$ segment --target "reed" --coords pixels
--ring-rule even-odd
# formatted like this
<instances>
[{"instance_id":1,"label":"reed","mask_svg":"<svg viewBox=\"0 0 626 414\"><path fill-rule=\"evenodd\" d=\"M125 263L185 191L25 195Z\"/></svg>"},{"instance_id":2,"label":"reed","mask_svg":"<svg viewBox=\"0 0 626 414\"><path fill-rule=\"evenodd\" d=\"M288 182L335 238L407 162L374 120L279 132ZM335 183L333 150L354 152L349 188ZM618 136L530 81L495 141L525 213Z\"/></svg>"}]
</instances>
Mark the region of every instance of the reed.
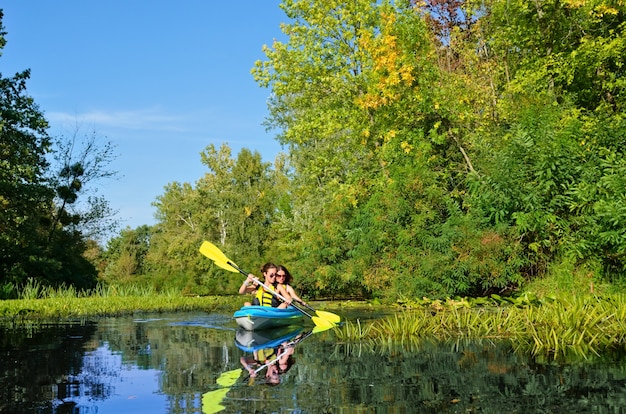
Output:
<instances>
[{"instance_id":1,"label":"reed","mask_svg":"<svg viewBox=\"0 0 626 414\"><path fill-rule=\"evenodd\" d=\"M29 321L108 316L114 316L144 312L207 311L231 311L237 309L241 304L241 298L236 296L220 296L192 297L183 295L179 290L171 289L159 292L151 286L137 285L99 285L92 291L78 291L72 287L61 286L57 288L43 286L34 281L30 280L21 291L18 299L0 300L0 322L23 323Z\"/></svg>"},{"instance_id":2,"label":"reed","mask_svg":"<svg viewBox=\"0 0 626 414\"><path fill-rule=\"evenodd\" d=\"M594 295L576 296L565 296L544 301L533 299L522 302L504 301L488 306L461 306L455 301L428 303L398 312L394 315L371 322L368 327L359 326L358 331L349 324L336 328L337 335L345 342L367 341L380 347L387 347L392 343L413 343L417 340L432 340L445 341L463 338L474 340L484 339L509 341L516 352L530 353L538 358L557 360L580 360L599 356L604 352L623 348L626 337L626 294L616 294L602 297Z\"/></svg>"},{"instance_id":3,"label":"reed","mask_svg":"<svg viewBox=\"0 0 626 414\"><path fill-rule=\"evenodd\" d=\"M342 341L357 341L369 337L371 328L374 325L368 324L363 325L358 318L355 322L347 321L343 324L342 329L336 331L336 336L337 340Z\"/></svg>"}]
</instances>

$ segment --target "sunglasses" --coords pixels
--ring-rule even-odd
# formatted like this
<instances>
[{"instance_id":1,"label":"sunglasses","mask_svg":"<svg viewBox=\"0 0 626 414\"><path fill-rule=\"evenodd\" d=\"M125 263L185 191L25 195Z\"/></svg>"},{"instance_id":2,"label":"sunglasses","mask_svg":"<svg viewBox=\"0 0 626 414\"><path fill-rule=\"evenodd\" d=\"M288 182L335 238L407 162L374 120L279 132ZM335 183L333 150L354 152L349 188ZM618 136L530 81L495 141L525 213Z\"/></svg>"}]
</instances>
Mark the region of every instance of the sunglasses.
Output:
<instances>
[{"instance_id":1,"label":"sunglasses","mask_svg":"<svg viewBox=\"0 0 626 414\"><path fill-rule=\"evenodd\" d=\"M284 274L280 275L282 274L276 274L276 277L282 278L287 276Z\"/></svg>"}]
</instances>

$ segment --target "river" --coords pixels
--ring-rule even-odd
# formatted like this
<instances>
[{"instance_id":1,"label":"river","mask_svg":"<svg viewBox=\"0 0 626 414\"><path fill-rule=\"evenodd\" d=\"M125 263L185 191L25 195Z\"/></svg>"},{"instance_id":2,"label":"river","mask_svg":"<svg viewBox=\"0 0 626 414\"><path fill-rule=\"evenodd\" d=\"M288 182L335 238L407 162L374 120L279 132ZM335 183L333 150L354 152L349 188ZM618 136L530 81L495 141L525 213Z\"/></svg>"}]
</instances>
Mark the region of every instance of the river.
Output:
<instances>
[{"instance_id":1,"label":"river","mask_svg":"<svg viewBox=\"0 0 626 414\"><path fill-rule=\"evenodd\" d=\"M283 343L291 342L292 362L276 381L271 381L266 367L251 379L241 364L241 357L252 358L255 338L242 336L230 314L177 313L173 314L154 314L42 324L32 323L0 327L0 413L98 413L314 413L555 413L559 412L620 413L626 409L626 360L623 355L607 355L584 362L559 364L516 353L507 343L490 341L412 342L375 349L366 344L338 342L333 330L308 335L311 325L285 334ZM357 309L349 318L364 317Z\"/></svg>"}]
</instances>

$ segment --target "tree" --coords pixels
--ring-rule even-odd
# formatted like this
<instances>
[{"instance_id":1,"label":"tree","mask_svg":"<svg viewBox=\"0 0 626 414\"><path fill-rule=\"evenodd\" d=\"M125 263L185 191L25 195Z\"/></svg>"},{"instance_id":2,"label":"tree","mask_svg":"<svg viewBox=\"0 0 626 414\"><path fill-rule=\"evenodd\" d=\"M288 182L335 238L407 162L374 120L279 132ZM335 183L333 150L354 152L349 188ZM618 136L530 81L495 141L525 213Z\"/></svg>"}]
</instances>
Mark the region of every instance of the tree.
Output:
<instances>
[{"instance_id":1,"label":"tree","mask_svg":"<svg viewBox=\"0 0 626 414\"><path fill-rule=\"evenodd\" d=\"M108 168L117 156L115 152L115 146L109 141L102 141L95 131L80 139L78 127L70 138L61 137L57 141L54 153L55 167L50 178L50 182L55 190L55 208L52 214L52 221L49 231L49 237L51 241L56 232L62 230L79 232L84 239L99 239L113 232L117 227L119 223L113 218L118 212L111 209L107 200L102 196L98 196L98 189L95 185L100 183L104 180L115 179L118 173Z\"/></svg>"},{"instance_id":2,"label":"tree","mask_svg":"<svg viewBox=\"0 0 626 414\"><path fill-rule=\"evenodd\" d=\"M471 203L487 212L492 221L510 224L524 248L524 254L533 264L525 269L527 277L544 274L550 263L567 260L598 275L619 276L626 268L626 260L623 227L625 215L615 206L626 196L620 173L624 168L624 77L626 42L625 6L621 3L601 0L587 2L563 1L526 2L525 1L488 1L489 12L481 22L484 38L488 39L485 58L496 63L497 117L480 131L482 163L486 174Z\"/></svg>"},{"instance_id":3,"label":"tree","mask_svg":"<svg viewBox=\"0 0 626 414\"><path fill-rule=\"evenodd\" d=\"M102 234L102 229L111 229L114 224L113 214L104 198L96 196L92 186L95 181L112 177L115 173L104 169L113 158L112 147L109 142L102 147L97 144L96 134L82 142L84 146L78 154L74 151L79 144L76 134L69 140L59 139L56 148L48 134L48 124L32 97L28 96L25 86L31 71L26 70L7 78L0 75L0 227L0 283L21 284L28 278L35 278L43 284L71 284L78 288L89 288L95 285L97 275L94 266L84 256L88 239ZM4 30L1 22L2 14L0 10L0 48L5 45ZM49 164L47 155L53 155L55 163ZM78 197L87 195L86 201Z\"/></svg>"},{"instance_id":4,"label":"tree","mask_svg":"<svg viewBox=\"0 0 626 414\"><path fill-rule=\"evenodd\" d=\"M53 199L53 193L45 180L48 164L45 157L50 150L51 142L47 132L48 124L39 108L26 91L26 82L29 78L30 71L26 70L11 77L4 77L0 73L0 258L0 282L19 282L30 276L40 274L49 262L42 254L44 236L42 228L46 223ZM6 33L2 24L3 13L0 9L0 47L3 48L6 42L4 37Z\"/></svg>"},{"instance_id":5,"label":"tree","mask_svg":"<svg viewBox=\"0 0 626 414\"><path fill-rule=\"evenodd\" d=\"M151 235L152 230L150 226L144 225L134 229L127 228L121 231L119 235L108 240L105 256L106 268L103 275L103 279L109 283L116 282L127 282L133 280L133 277L144 275L146 266L145 261L150 245Z\"/></svg>"},{"instance_id":6,"label":"tree","mask_svg":"<svg viewBox=\"0 0 626 414\"><path fill-rule=\"evenodd\" d=\"M198 253L198 248L203 240L210 240L219 245L243 267L257 268L264 259L267 248L265 244L269 236L275 208L273 204L275 194L269 163L263 162L259 153L243 148L236 158L231 158L231 148L224 144L218 149L211 143L201 154L201 161L210 170L193 185L186 183L171 183L166 186L166 192L155 200L157 224L154 229L146 259L146 270L155 274L166 273L187 280L184 284L187 289L212 293L234 291L238 280L225 277L224 272Z\"/></svg>"},{"instance_id":7,"label":"tree","mask_svg":"<svg viewBox=\"0 0 626 414\"><path fill-rule=\"evenodd\" d=\"M359 277L342 271L339 265L352 245L345 237L345 220L349 220L351 203L367 190L367 177L380 168L373 158L376 142L368 140L364 133L371 121L356 103L366 88L363 72L371 66L371 58L362 52L360 41L363 36L371 35L378 27L379 14L376 2L362 0L348 3L334 0L316 1L285 1L280 5L292 21L281 28L288 37L288 43L276 42L270 47L263 48L268 60L256 62L253 74L259 85L272 88L268 125L280 131L278 140L289 147L289 162L293 172L293 181L290 193L292 201L292 215L282 217L280 238L284 247L281 256L296 257L303 289L328 293L344 287L349 279Z\"/></svg>"}]
</instances>

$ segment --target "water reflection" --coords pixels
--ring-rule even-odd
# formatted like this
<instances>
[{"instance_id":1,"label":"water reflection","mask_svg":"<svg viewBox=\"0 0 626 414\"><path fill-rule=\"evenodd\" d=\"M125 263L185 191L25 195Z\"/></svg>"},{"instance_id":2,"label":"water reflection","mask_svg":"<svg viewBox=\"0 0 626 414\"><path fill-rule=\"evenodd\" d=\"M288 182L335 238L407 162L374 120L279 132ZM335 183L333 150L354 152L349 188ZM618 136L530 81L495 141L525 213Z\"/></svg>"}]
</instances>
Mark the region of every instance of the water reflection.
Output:
<instances>
[{"instance_id":1,"label":"water reflection","mask_svg":"<svg viewBox=\"0 0 626 414\"><path fill-rule=\"evenodd\" d=\"M281 376L290 370L295 363L294 355L296 346L313 334L313 330L304 332L304 328L297 325L262 331L247 331L241 327L236 331L235 342L238 348L248 353L240 358L240 362L247 374L245 379L251 379L247 384L252 385L260 372L265 371L265 385L278 385L281 381Z\"/></svg>"},{"instance_id":2,"label":"water reflection","mask_svg":"<svg viewBox=\"0 0 626 414\"><path fill-rule=\"evenodd\" d=\"M338 344L332 330L312 335L292 348L295 363L282 375L279 385L269 386L263 381L250 381L240 363L241 357L253 357L255 344L261 346L264 340L286 343L294 339L286 336L307 334L309 327L274 338L247 337L240 333L230 315L191 313L138 318L112 318L0 329L0 413L203 413L202 394L222 389L219 403L226 413L403 413L475 412L488 413L513 412L621 412L626 405L626 366L623 355L606 355L588 363L557 365L514 353L508 343L487 341L443 343L413 342L374 349L366 344ZM241 370L226 389L216 382L223 373Z\"/></svg>"}]
</instances>

